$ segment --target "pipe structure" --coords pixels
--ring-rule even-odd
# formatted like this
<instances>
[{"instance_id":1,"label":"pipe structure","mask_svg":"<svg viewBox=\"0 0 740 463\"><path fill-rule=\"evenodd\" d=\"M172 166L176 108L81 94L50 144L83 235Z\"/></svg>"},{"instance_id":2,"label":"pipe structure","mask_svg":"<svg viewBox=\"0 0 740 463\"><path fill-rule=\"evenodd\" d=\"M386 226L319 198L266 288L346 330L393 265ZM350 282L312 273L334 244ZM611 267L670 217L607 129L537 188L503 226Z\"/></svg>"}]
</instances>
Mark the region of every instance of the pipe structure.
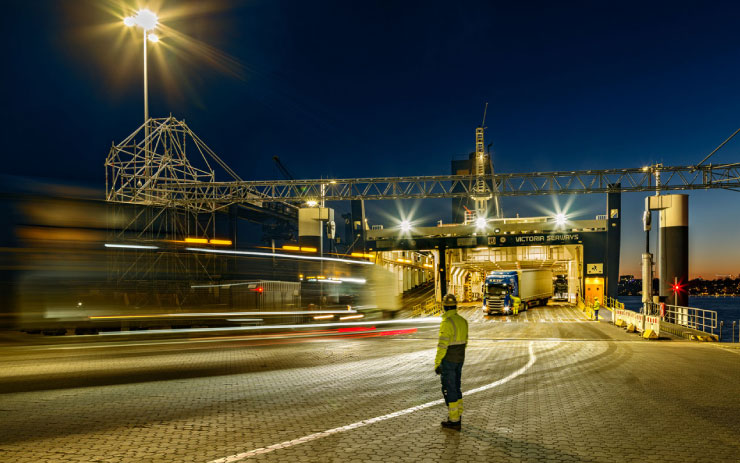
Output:
<instances>
[{"instance_id":1,"label":"pipe structure","mask_svg":"<svg viewBox=\"0 0 740 463\"><path fill-rule=\"evenodd\" d=\"M688 195L666 195L661 197L660 220L660 296L664 296L669 300L673 299L678 306L688 306L688 292L686 288L689 275L689 244ZM674 291L674 281L677 281L678 289Z\"/></svg>"}]
</instances>

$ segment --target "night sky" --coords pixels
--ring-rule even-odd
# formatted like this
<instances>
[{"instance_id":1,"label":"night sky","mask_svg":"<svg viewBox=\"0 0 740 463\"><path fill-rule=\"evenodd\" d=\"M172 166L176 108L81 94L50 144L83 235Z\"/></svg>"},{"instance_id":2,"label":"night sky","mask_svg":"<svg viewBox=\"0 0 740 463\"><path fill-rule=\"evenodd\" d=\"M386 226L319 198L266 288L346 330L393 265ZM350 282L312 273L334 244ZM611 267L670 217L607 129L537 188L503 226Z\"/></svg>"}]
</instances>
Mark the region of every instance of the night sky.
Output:
<instances>
[{"instance_id":1,"label":"night sky","mask_svg":"<svg viewBox=\"0 0 740 463\"><path fill-rule=\"evenodd\" d=\"M497 172L515 172L639 167L660 161L666 165L694 165L739 127L740 96L740 5L736 2L542 2L286 1L272 0L192 2L162 1L142 2L34 0L3 2L3 44L2 174L72 182L104 189L104 160L112 141L121 141L142 123L141 38L125 30L120 18L140 5L159 11L163 25L193 40L186 42L164 33L150 56L150 115L181 118L244 179L280 179L271 157L277 154L297 178L422 175L449 174L451 159L460 159L474 149L474 129L481 121L484 104L488 102L487 132ZM740 273L740 250L737 243L739 193L720 191L690 192L691 276ZM622 273L637 273L643 244L640 220L644 194L623 195ZM391 224L388 216L418 206L417 215L428 223L450 219L449 200L420 204L375 202L369 206L371 222ZM567 198L504 199L506 214L538 215ZM593 195L573 201L574 218L590 218L605 211L605 196ZM712 158L715 163L739 161L740 136Z\"/></svg>"}]
</instances>

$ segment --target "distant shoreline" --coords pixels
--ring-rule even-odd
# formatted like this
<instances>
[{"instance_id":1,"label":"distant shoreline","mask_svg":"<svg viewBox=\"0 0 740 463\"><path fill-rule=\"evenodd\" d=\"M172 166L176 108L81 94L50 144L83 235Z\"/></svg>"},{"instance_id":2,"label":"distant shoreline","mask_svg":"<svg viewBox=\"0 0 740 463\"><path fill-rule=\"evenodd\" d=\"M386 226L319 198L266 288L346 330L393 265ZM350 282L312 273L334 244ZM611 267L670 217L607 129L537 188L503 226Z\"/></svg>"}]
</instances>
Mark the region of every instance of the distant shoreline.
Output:
<instances>
[{"instance_id":1,"label":"distant shoreline","mask_svg":"<svg viewBox=\"0 0 740 463\"><path fill-rule=\"evenodd\" d=\"M703 297L724 298L735 298L740 297L740 294L689 294L689 297ZM617 297L641 297L641 294L622 294Z\"/></svg>"}]
</instances>

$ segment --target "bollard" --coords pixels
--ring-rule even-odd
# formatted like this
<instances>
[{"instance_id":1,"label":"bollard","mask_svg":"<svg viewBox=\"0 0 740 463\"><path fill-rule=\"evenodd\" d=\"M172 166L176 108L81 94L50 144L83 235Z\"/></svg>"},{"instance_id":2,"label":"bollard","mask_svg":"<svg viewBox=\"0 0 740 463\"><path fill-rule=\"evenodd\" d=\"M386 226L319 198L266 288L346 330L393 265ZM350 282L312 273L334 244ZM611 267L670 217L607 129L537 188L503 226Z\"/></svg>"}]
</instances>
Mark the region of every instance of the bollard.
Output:
<instances>
[{"instance_id":1,"label":"bollard","mask_svg":"<svg viewBox=\"0 0 740 463\"><path fill-rule=\"evenodd\" d=\"M722 338L722 334L723 322L721 319L719 326L719 340L721 343Z\"/></svg>"}]
</instances>

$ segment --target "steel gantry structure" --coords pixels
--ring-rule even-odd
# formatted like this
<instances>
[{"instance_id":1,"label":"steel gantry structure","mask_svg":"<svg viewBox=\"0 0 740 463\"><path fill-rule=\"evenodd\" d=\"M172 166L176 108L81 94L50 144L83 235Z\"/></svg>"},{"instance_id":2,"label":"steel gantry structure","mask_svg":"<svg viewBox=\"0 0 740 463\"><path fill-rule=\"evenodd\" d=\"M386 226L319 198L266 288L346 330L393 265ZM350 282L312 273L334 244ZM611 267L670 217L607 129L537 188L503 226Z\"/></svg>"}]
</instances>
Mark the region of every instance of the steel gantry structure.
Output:
<instances>
[{"instance_id":1,"label":"steel gantry structure","mask_svg":"<svg viewBox=\"0 0 740 463\"><path fill-rule=\"evenodd\" d=\"M162 119L150 119L151 131L146 139L135 140L143 126L120 143L112 147L107 160L107 202L181 209L195 213L213 213L234 204L264 207L268 204L285 204L322 199L326 201L416 199L474 197L480 188L480 174L331 179L243 180L212 151L182 122L171 117ZM676 166L655 165L636 168L524 173L494 173L486 176L497 196L567 195L618 192L643 192L718 189L740 190L740 163L707 164ZM185 153L187 139L201 159L201 168L194 168ZM217 181L213 166L219 166L230 179L226 181ZM152 151L146 160L145 149ZM145 177L147 169L152 173Z\"/></svg>"},{"instance_id":2,"label":"steel gantry structure","mask_svg":"<svg viewBox=\"0 0 740 463\"><path fill-rule=\"evenodd\" d=\"M284 201L323 199L327 201L449 198L471 197L476 193L476 176L462 175L441 175L436 176L392 177L337 179L281 180L213 182L196 188L174 184L167 186L167 192L170 197L179 197L178 203L188 202L215 201L223 205L255 200ZM496 184L499 196L565 195L616 192L641 192L716 189L740 189L740 162L716 165L694 166L652 166L640 168L526 173L500 173L489 176L489 180Z\"/></svg>"}]
</instances>

